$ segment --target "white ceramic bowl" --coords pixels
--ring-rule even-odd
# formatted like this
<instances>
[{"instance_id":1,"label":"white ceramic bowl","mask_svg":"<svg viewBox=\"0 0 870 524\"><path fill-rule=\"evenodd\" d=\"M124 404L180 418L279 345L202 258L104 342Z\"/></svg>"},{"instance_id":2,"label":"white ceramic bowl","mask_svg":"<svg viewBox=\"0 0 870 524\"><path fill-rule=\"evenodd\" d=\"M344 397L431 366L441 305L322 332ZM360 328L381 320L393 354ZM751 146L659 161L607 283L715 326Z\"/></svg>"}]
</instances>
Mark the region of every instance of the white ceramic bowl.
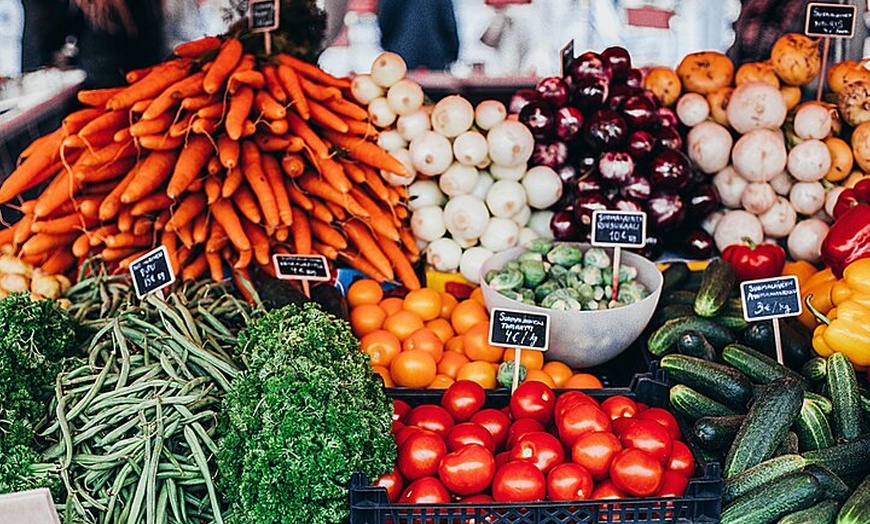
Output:
<instances>
[{"instance_id":1,"label":"white ceramic bowl","mask_svg":"<svg viewBox=\"0 0 870 524\"><path fill-rule=\"evenodd\" d=\"M638 273L637 280L651 292L647 297L635 303L608 310L580 311L559 311L526 304L509 298L497 292L486 284L484 277L489 270L499 269L525 251L524 247L516 247L493 255L481 266L480 285L488 310L499 308L550 314L550 334L549 347L544 359L562 361L573 368L591 367L609 361L624 351L640 336L653 316L661 294L663 276L656 264L637 254L622 249L621 264L635 267ZM584 251L589 248L590 244L578 244ZM612 258L614 249L605 248Z\"/></svg>"}]
</instances>

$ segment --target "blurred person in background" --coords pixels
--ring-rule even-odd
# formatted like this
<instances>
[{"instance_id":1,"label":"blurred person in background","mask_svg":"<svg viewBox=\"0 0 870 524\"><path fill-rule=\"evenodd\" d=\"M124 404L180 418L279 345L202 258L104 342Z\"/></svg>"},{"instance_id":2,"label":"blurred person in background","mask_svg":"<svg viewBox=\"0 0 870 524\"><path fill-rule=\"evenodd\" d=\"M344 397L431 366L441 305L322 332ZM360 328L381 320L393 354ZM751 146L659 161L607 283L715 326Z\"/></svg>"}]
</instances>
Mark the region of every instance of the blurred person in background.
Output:
<instances>
[{"instance_id":1,"label":"blurred person in background","mask_svg":"<svg viewBox=\"0 0 870 524\"><path fill-rule=\"evenodd\" d=\"M406 61L409 70L424 68L431 70L445 70L459 57L459 41L457 23L452 0L380 0L378 4L378 23L381 33L381 44L384 50L397 53Z\"/></svg>"}]
</instances>

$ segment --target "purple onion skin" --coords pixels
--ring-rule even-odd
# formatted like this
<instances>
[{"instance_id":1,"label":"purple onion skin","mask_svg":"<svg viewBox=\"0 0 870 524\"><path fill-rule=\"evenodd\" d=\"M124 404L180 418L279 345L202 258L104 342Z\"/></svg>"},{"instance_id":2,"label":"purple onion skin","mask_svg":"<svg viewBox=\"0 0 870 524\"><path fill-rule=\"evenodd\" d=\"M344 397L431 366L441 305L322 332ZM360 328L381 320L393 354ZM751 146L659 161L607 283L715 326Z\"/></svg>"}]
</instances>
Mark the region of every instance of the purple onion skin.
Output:
<instances>
[{"instance_id":1,"label":"purple onion skin","mask_svg":"<svg viewBox=\"0 0 870 524\"><path fill-rule=\"evenodd\" d=\"M623 116L631 128L635 130L640 129L650 129L656 120L656 106L646 96L640 95L634 95L623 100L620 109Z\"/></svg>"},{"instance_id":2,"label":"purple onion skin","mask_svg":"<svg viewBox=\"0 0 870 524\"><path fill-rule=\"evenodd\" d=\"M617 112L605 109L603 109L594 113L587 123L584 136L588 145L597 150L615 150L620 148L624 143L628 135L628 126L624 119Z\"/></svg>"},{"instance_id":3,"label":"purple onion skin","mask_svg":"<svg viewBox=\"0 0 870 524\"><path fill-rule=\"evenodd\" d=\"M623 102L627 99L642 93L642 89L634 88L621 84L612 85L609 90L609 94L606 103L607 108L615 111L619 111Z\"/></svg>"},{"instance_id":4,"label":"purple onion skin","mask_svg":"<svg viewBox=\"0 0 870 524\"><path fill-rule=\"evenodd\" d=\"M533 136L538 140L545 140L552 137L555 127L555 113L551 106L548 102L541 100L535 100L528 103L522 108L518 116L519 120L529 128Z\"/></svg>"},{"instance_id":5,"label":"purple onion skin","mask_svg":"<svg viewBox=\"0 0 870 524\"><path fill-rule=\"evenodd\" d=\"M649 198L652 193L652 186L648 178L641 175L635 174L628 179L625 183L620 186L620 194L625 197L640 200L645 200Z\"/></svg>"},{"instance_id":6,"label":"purple onion skin","mask_svg":"<svg viewBox=\"0 0 870 524\"><path fill-rule=\"evenodd\" d=\"M602 76L590 76L578 80L572 84L572 91L571 100L574 106L582 110L594 110L602 106L608 98L610 89L609 80Z\"/></svg>"},{"instance_id":7,"label":"purple onion skin","mask_svg":"<svg viewBox=\"0 0 870 524\"><path fill-rule=\"evenodd\" d=\"M587 173L594 171L597 167L597 163L598 155L585 150L582 155L573 159L571 163L575 166L579 175L582 176Z\"/></svg>"},{"instance_id":8,"label":"purple onion skin","mask_svg":"<svg viewBox=\"0 0 870 524\"><path fill-rule=\"evenodd\" d=\"M557 109L554 116L554 128L555 136L561 140L566 142L570 142L576 139L579 135L583 128L583 115L580 110L572 106L564 106Z\"/></svg>"},{"instance_id":9,"label":"purple onion skin","mask_svg":"<svg viewBox=\"0 0 870 524\"><path fill-rule=\"evenodd\" d=\"M576 195L602 194L604 188L601 180L597 173L598 172L589 172L577 178L574 183L573 189Z\"/></svg>"},{"instance_id":10,"label":"purple onion skin","mask_svg":"<svg viewBox=\"0 0 870 524\"><path fill-rule=\"evenodd\" d=\"M634 130L629 136L627 141L626 148L629 153L637 161L644 159L654 150L656 143L656 139L650 132L643 130Z\"/></svg>"},{"instance_id":11,"label":"purple onion skin","mask_svg":"<svg viewBox=\"0 0 870 524\"><path fill-rule=\"evenodd\" d=\"M603 59L599 54L592 51L587 51L576 57L569 65L567 69L567 75L570 79L571 83L576 84L581 80L593 76L601 76L606 78L608 82L613 78L613 72L609 62Z\"/></svg>"},{"instance_id":12,"label":"purple onion skin","mask_svg":"<svg viewBox=\"0 0 870 524\"><path fill-rule=\"evenodd\" d=\"M686 199L688 215L694 218L703 218L719 208L721 201L718 191L713 183L706 183L701 185L691 186L687 192L688 196Z\"/></svg>"},{"instance_id":13,"label":"purple onion skin","mask_svg":"<svg viewBox=\"0 0 870 524\"><path fill-rule=\"evenodd\" d=\"M636 68L631 68L626 74L623 83L629 87L641 89L643 88L643 74L641 70Z\"/></svg>"},{"instance_id":14,"label":"purple onion skin","mask_svg":"<svg viewBox=\"0 0 870 524\"><path fill-rule=\"evenodd\" d=\"M655 134L657 144L663 147L676 150L682 149L683 140L682 136L677 127L664 127L658 129Z\"/></svg>"},{"instance_id":15,"label":"purple onion skin","mask_svg":"<svg viewBox=\"0 0 870 524\"><path fill-rule=\"evenodd\" d=\"M653 187L657 189L668 190L678 190L687 186L692 174L692 170L690 161L684 154L677 150L668 148L661 148L654 152L649 162L649 174Z\"/></svg>"},{"instance_id":16,"label":"purple onion skin","mask_svg":"<svg viewBox=\"0 0 870 524\"><path fill-rule=\"evenodd\" d=\"M538 93L533 89L519 89L511 96L508 107L508 112L511 114L518 114L527 103L538 99Z\"/></svg>"},{"instance_id":17,"label":"purple onion skin","mask_svg":"<svg viewBox=\"0 0 870 524\"><path fill-rule=\"evenodd\" d=\"M558 171L561 167L567 163L569 154L569 149L567 143L560 141L550 141L548 142L536 141L530 161L532 165L543 165Z\"/></svg>"},{"instance_id":18,"label":"purple onion skin","mask_svg":"<svg viewBox=\"0 0 870 524\"><path fill-rule=\"evenodd\" d=\"M665 232L674 230L681 226L685 219L686 215L686 207L680 195L673 192L654 192L646 202L646 209L650 228L654 231Z\"/></svg>"},{"instance_id":19,"label":"purple onion skin","mask_svg":"<svg viewBox=\"0 0 870 524\"><path fill-rule=\"evenodd\" d=\"M656 235L648 235L645 241L644 247L639 250L637 253L651 260L657 260L664 252L664 243L661 237Z\"/></svg>"},{"instance_id":20,"label":"purple onion skin","mask_svg":"<svg viewBox=\"0 0 870 524\"><path fill-rule=\"evenodd\" d=\"M713 237L703 229L695 228L682 235L681 247L683 254L692 259L706 259L712 257L715 251L715 243Z\"/></svg>"},{"instance_id":21,"label":"purple onion skin","mask_svg":"<svg viewBox=\"0 0 870 524\"><path fill-rule=\"evenodd\" d=\"M621 81L625 79L632 67L630 54L624 47L618 46L612 46L605 49L601 52L601 57L610 65L612 72L612 76L614 80Z\"/></svg>"},{"instance_id":22,"label":"purple onion skin","mask_svg":"<svg viewBox=\"0 0 870 524\"><path fill-rule=\"evenodd\" d=\"M630 154L623 151L606 151L599 157L598 168L599 172L602 179L609 182L619 184L625 183L634 173L635 168L635 164Z\"/></svg>"},{"instance_id":23,"label":"purple onion skin","mask_svg":"<svg viewBox=\"0 0 870 524\"><path fill-rule=\"evenodd\" d=\"M657 128L672 127L676 128L679 124L678 118L673 110L668 107L659 107L656 111L657 115L656 120Z\"/></svg>"},{"instance_id":24,"label":"purple onion skin","mask_svg":"<svg viewBox=\"0 0 870 524\"><path fill-rule=\"evenodd\" d=\"M580 237L581 229L573 213L569 210L556 211L551 218L550 228L556 240L573 240Z\"/></svg>"},{"instance_id":25,"label":"purple onion skin","mask_svg":"<svg viewBox=\"0 0 870 524\"><path fill-rule=\"evenodd\" d=\"M578 168L569 163L560 167L557 171L557 173L562 181L563 185L569 185L575 182L579 177Z\"/></svg>"},{"instance_id":26,"label":"purple onion skin","mask_svg":"<svg viewBox=\"0 0 870 524\"><path fill-rule=\"evenodd\" d=\"M536 83L535 90L539 98L550 103L555 107L562 107L569 101L569 88L567 84L561 77L555 76L543 77Z\"/></svg>"},{"instance_id":27,"label":"purple onion skin","mask_svg":"<svg viewBox=\"0 0 870 524\"><path fill-rule=\"evenodd\" d=\"M573 203L573 211L579 225L587 227L591 226L593 210L605 210L609 209L609 203L605 197L601 194L584 194L576 197Z\"/></svg>"},{"instance_id":28,"label":"purple onion skin","mask_svg":"<svg viewBox=\"0 0 870 524\"><path fill-rule=\"evenodd\" d=\"M637 212L642 212L644 209L642 203L638 200L630 198L624 197L618 197L613 200L612 204L612 208L616 210L624 211Z\"/></svg>"}]
</instances>

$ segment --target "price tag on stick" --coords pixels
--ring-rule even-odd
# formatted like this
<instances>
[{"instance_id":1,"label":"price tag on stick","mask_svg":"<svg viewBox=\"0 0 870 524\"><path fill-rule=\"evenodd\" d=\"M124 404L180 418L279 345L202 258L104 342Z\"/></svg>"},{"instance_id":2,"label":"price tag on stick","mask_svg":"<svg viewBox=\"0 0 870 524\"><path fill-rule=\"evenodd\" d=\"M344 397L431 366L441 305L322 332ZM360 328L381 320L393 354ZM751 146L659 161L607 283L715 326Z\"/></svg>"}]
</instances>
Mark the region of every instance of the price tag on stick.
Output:
<instances>
[{"instance_id":1,"label":"price tag on stick","mask_svg":"<svg viewBox=\"0 0 870 524\"><path fill-rule=\"evenodd\" d=\"M497 308L493 308L490 313L490 327L488 340L489 344L497 346L513 347L515 351L514 358L514 373L512 383L512 392L519 385L519 364L521 360L521 350L525 349L537 351L544 351L548 350L550 317L545 313L538 313Z\"/></svg>"},{"instance_id":2,"label":"price tag on stick","mask_svg":"<svg viewBox=\"0 0 870 524\"><path fill-rule=\"evenodd\" d=\"M273 254L273 262L277 278L289 280L302 280L304 294L310 298L309 281L327 281L331 278L327 259L321 255L307 255Z\"/></svg>"},{"instance_id":3,"label":"price tag on stick","mask_svg":"<svg viewBox=\"0 0 870 524\"><path fill-rule=\"evenodd\" d=\"M640 212L601 210L595 210L592 215L592 226L591 245L602 247L614 247L611 288L612 286L611 300L616 301L618 294L618 278L622 247L635 248L641 248L645 245L646 235L646 213Z\"/></svg>"},{"instance_id":4,"label":"price tag on stick","mask_svg":"<svg viewBox=\"0 0 870 524\"><path fill-rule=\"evenodd\" d=\"M161 246L132 261L129 267L137 297L140 299L152 292L158 292L162 298L162 289L174 283L176 279L166 246Z\"/></svg>"},{"instance_id":5,"label":"price tag on stick","mask_svg":"<svg viewBox=\"0 0 870 524\"><path fill-rule=\"evenodd\" d=\"M749 322L753 321L772 320L777 359L780 364L784 364L779 323L780 318L799 316L802 310L800 287L796 275L746 281L742 282L740 287L744 319Z\"/></svg>"},{"instance_id":6,"label":"price tag on stick","mask_svg":"<svg viewBox=\"0 0 870 524\"><path fill-rule=\"evenodd\" d=\"M807 36L823 38L823 48L821 54L821 63L817 93L817 100L821 100L827 74L827 65L831 38L854 38L857 9L855 5L814 2L810 2L807 7L804 32Z\"/></svg>"},{"instance_id":7,"label":"price tag on stick","mask_svg":"<svg viewBox=\"0 0 870 524\"><path fill-rule=\"evenodd\" d=\"M278 28L280 21L279 17L280 9L280 4L279 0L249 0L249 10L248 15L250 32L255 33L264 32L264 44L266 55L271 54L271 37L270 32Z\"/></svg>"}]
</instances>

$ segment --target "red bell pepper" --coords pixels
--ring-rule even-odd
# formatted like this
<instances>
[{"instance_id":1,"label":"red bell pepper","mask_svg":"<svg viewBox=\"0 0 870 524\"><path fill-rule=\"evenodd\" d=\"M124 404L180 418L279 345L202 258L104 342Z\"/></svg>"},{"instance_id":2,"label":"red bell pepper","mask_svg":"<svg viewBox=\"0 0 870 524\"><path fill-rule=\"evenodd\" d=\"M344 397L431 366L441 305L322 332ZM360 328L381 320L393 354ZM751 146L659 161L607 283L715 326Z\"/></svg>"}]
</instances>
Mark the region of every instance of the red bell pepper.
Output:
<instances>
[{"instance_id":1,"label":"red bell pepper","mask_svg":"<svg viewBox=\"0 0 870 524\"><path fill-rule=\"evenodd\" d=\"M721 257L733 267L738 282L773 277L781 275L785 262L786 255L784 249L778 244L767 243L758 245L748 238L742 238L744 243L728 245L722 252Z\"/></svg>"},{"instance_id":2,"label":"red bell pepper","mask_svg":"<svg viewBox=\"0 0 870 524\"><path fill-rule=\"evenodd\" d=\"M846 211L842 212L831 227L821 246L821 256L824 263L831 268L834 275L838 278L842 277L843 270L852 262L859 259L870 257L870 203L859 202L850 206Z\"/></svg>"},{"instance_id":3,"label":"red bell pepper","mask_svg":"<svg viewBox=\"0 0 870 524\"><path fill-rule=\"evenodd\" d=\"M851 188L847 188L842 191L838 197L832 213L835 220L837 219L852 207L860 203L870 203L870 179L863 179Z\"/></svg>"}]
</instances>

